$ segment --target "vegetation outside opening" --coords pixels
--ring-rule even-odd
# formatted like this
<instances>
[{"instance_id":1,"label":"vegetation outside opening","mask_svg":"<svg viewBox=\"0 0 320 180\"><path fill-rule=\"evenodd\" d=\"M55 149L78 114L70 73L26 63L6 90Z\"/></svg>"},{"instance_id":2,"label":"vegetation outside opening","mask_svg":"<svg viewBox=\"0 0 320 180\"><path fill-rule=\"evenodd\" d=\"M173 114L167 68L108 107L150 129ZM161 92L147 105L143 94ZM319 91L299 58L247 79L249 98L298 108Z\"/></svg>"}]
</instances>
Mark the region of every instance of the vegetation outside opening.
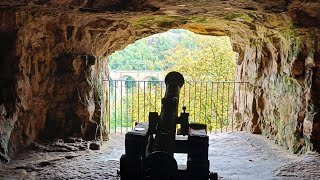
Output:
<instances>
[{"instance_id":1,"label":"vegetation outside opening","mask_svg":"<svg viewBox=\"0 0 320 180\"><path fill-rule=\"evenodd\" d=\"M208 127L208 132L215 132L234 129L234 113L232 109L234 94L241 87L246 85L242 82L234 82L236 61L237 54L233 51L229 37L223 36L219 37L198 35L186 30L178 29L174 29L163 33L153 35L139 40L134 43L127 46L124 50L115 52L107 58L109 65L110 76L106 83L109 102L107 106L107 121L109 125L109 132L124 132L129 130L133 127L135 122L148 121L148 113L154 111L161 112L161 99L165 90L165 85L163 81L166 74L171 71L177 71L183 74L186 80L185 84L182 88L180 95L180 110L184 105L190 114L189 121L193 122L206 123Z\"/></svg>"}]
</instances>

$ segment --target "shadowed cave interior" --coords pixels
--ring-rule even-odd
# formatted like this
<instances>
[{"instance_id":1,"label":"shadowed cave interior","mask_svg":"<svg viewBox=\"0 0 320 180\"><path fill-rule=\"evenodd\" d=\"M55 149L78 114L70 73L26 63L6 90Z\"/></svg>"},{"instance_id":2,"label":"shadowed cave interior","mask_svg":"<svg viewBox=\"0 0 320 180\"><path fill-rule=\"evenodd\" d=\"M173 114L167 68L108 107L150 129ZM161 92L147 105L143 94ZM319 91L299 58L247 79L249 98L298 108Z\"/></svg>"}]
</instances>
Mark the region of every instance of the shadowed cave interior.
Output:
<instances>
[{"instance_id":1,"label":"shadowed cave interior","mask_svg":"<svg viewBox=\"0 0 320 180\"><path fill-rule=\"evenodd\" d=\"M235 81L247 82L247 86L239 86L232 101L232 117L236 117L233 125L240 131L209 134L209 149L210 171L217 172L219 179L318 179L320 140L319 94L320 82L319 66L320 56L319 34L320 18L318 0L300 1L296 0L204 1L168 1L146 0L82 1L70 0L66 1L54 0L35 1L27 0L12 0L0 3L0 88L0 179L120 179L117 174L120 162L120 157L124 152L124 133L120 134L110 132L110 122L108 118L110 99L105 81L110 75L107 57L140 39L172 29L184 29L202 35L230 37L232 49L237 53ZM178 161L184 157L177 157Z\"/></svg>"}]
</instances>

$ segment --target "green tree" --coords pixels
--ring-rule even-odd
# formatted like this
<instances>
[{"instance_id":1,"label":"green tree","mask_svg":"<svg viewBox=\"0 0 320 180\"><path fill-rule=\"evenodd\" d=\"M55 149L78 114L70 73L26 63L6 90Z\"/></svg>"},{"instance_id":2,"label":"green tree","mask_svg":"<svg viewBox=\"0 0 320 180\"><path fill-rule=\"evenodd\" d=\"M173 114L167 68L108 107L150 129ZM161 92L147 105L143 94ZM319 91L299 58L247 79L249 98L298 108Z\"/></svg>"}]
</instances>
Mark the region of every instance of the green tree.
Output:
<instances>
[{"instance_id":1,"label":"green tree","mask_svg":"<svg viewBox=\"0 0 320 180\"><path fill-rule=\"evenodd\" d=\"M216 81L232 81L234 80L236 60L236 54L232 49L229 37L220 37L208 38L208 36L200 36L196 39L198 45L197 49L190 51L181 45L176 46L172 51L171 55L166 58L165 63L170 65L169 71L177 71L183 74L187 81L185 85L188 93L182 93L182 95L186 100L185 104L189 105L190 119L196 122L207 124L210 131L230 124L232 117L229 117L228 110L229 109L235 83L219 82ZM181 103L179 108L182 108Z\"/></svg>"},{"instance_id":2,"label":"green tree","mask_svg":"<svg viewBox=\"0 0 320 180\"><path fill-rule=\"evenodd\" d=\"M185 86L181 89L180 97L179 110L185 105L190 113L190 121L208 124L208 130L214 130L228 125L232 122L228 112L235 85L234 83L220 82L221 81L230 81L234 80L235 67L236 63L236 53L232 51L230 40L228 37L216 37L197 35L191 32L183 30L171 30L171 31L146 38L138 41L134 44L128 46L125 50L114 53L109 59L112 69L133 70L156 70L177 71L183 74L186 80ZM131 81L130 87L125 87L127 95L125 98L113 96L116 100L114 107L118 113L113 113L110 120L113 125L128 127L133 126L133 122L147 121L149 111L156 111L160 112L161 102L159 101L162 97L165 91L164 87L157 83L137 82L133 84ZM122 107L128 108L123 113L119 109Z\"/></svg>"},{"instance_id":3,"label":"green tree","mask_svg":"<svg viewBox=\"0 0 320 180\"><path fill-rule=\"evenodd\" d=\"M206 36L202 36L198 35L201 36L197 38L198 49L191 51L187 49L183 48L183 46L179 45L174 49L172 51L171 55L167 57L164 63L171 65L168 71L173 71L173 70L181 72L187 79L192 80L221 81L225 81L234 79L236 53L232 51L230 40L228 37L219 37L209 38Z\"/></svg>"},{"instance_id":4,"label":"green tree","mask_svg":"<svg viewBox=\"0 0 320 180\"><path fill-rule=\"evenodd\" d=\"M197 39L197 35L189 31L176 29L178 30L171 30L167 32L154 35L137 41L133 44L128 45L125 49L121 51L117 51L108 57L109 64L111 69L122 70L163 70L169 67L162 62L172 53L172 49L174 49L178 46L181 46L183 49L191 51L198 49Z\"/></svg>"}]
</instances>

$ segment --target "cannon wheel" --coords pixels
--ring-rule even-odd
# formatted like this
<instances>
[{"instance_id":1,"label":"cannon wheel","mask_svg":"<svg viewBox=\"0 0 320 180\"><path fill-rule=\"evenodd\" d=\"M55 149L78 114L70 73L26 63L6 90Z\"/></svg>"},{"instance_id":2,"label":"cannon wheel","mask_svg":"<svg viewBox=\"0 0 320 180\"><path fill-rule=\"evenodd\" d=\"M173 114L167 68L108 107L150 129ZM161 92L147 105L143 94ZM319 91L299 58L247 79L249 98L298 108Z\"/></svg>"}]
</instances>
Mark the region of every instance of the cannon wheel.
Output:
<instances>
[{"instance_id":1,"label":"cannon wheel","mask_svg":"<svg viewBox=\"0 0 320 180\"><path fill-rule=\"evenodd\" d=\"M210 172L209 176L209 180L218 180L218 175L219 174L215 173Z\"/></svg>"},{"instance_id":2,"label":"cannon wheel","mask_svg":"<svg viewBox=\"0 0 320 180\"><path fill-rule=\"evenodd\" d=\"M172 180L176 179L178 168L177 163L173 156L166 152L158 151L152 153L145 159L144 170L145 176L145 180Z\"/></svg>"}]
</instances>

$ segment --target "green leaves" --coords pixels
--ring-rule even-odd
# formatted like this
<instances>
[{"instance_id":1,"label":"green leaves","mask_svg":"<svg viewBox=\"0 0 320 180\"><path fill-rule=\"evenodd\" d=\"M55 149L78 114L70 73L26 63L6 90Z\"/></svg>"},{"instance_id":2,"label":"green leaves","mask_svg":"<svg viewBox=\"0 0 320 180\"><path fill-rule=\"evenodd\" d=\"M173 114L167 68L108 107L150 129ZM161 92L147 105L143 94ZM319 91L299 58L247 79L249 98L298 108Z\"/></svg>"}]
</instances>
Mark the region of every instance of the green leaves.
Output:
<instances>
[{"instance_id":1,"label":"green leaves","mask_svg":"<svg viewBox=\"0 0 320 180\"><path fill-rule=\"evenodd\" d=\"M235 87L235 83L226 83L222 82L216 83L212 81L233 81L235 76L236 54L232 49L230 38L225 36L218 37L198 35L189 31L179 29L175 29L164 33L154 35L140 40L135 43L130 45L122 51L118 51L108 57L109 62L111 69L122 70L147 70L178 71L184 75L186 82L181 93L179 108L181 110L183 105L187 106L191 121L206 123L209 131L229 125L233 122L233 117L230 117L229 109L232 101L233 91ZM126 84L125 97L117 97L117 103L111 104L116 112L111 112L110 122L112 127L129 127L133 125L133 122L143 121L147 121L149 111L156 111L160 112L162 93L164 93L164 87L157 84L146 84L140 85L145 82L138 84ZM120 109L126 108L123 112Z\"/></svg>"},{"instance_id":2,"label":"green leaves","mask_svg":"<svg viewBox=\"0 0 320 180\"><path fill-rule=\"evenodd\" d=\"M180 59L185 61L187 57L197 61L201 58L207 57L212 58L212 50L207 48L209 45L213 47L220 46L224 50L232 51L229 38L223 37L217 37L198 35L189 31L180 29L174 29L167 32L154 35L137 41L133 44L128 45L124 50L116 52L109 56L108 58L111 69L122 70L166 70L177 64L174 62L179 62ZM201 56L202 53L206 56Z\"/></svg>"},{"instance_id":3,"label":"green leaves","mask_svg":"<svg viewBox=\"0 0 320 180\"><path fill-rule=\"evenodd\" d=\"M167 32L158 34L139 40L135 43L128 46L123 51L118 51L108 57L111 69L122 70L166 70L170 71L174 70L180 72L190 80L206 80L215 81L230 80L234 79L234 73L236 57L236 53L232 49L229 37L224 36L218 37L198 35L189 31L179 29L175 29Z\"/></svg>"},{"instance_id":4,"label":"green leaves","mask_svg":"<svg viewBox=\"0 0 320 180\"><path fill-rule=\"evenodd\" d=\"M191 80L195 80L220 81L233 80L234 76L236 60L236 53L232 51L232 49L229 37L212 37L208 36L198 35L196 41L197 39L197 49L192 51L183 47L184 46L179 45L173 50L171 54L165 61L172 64L168 71L174 70L181 72L187 79Z\"/></svg>"}]
</instances>

